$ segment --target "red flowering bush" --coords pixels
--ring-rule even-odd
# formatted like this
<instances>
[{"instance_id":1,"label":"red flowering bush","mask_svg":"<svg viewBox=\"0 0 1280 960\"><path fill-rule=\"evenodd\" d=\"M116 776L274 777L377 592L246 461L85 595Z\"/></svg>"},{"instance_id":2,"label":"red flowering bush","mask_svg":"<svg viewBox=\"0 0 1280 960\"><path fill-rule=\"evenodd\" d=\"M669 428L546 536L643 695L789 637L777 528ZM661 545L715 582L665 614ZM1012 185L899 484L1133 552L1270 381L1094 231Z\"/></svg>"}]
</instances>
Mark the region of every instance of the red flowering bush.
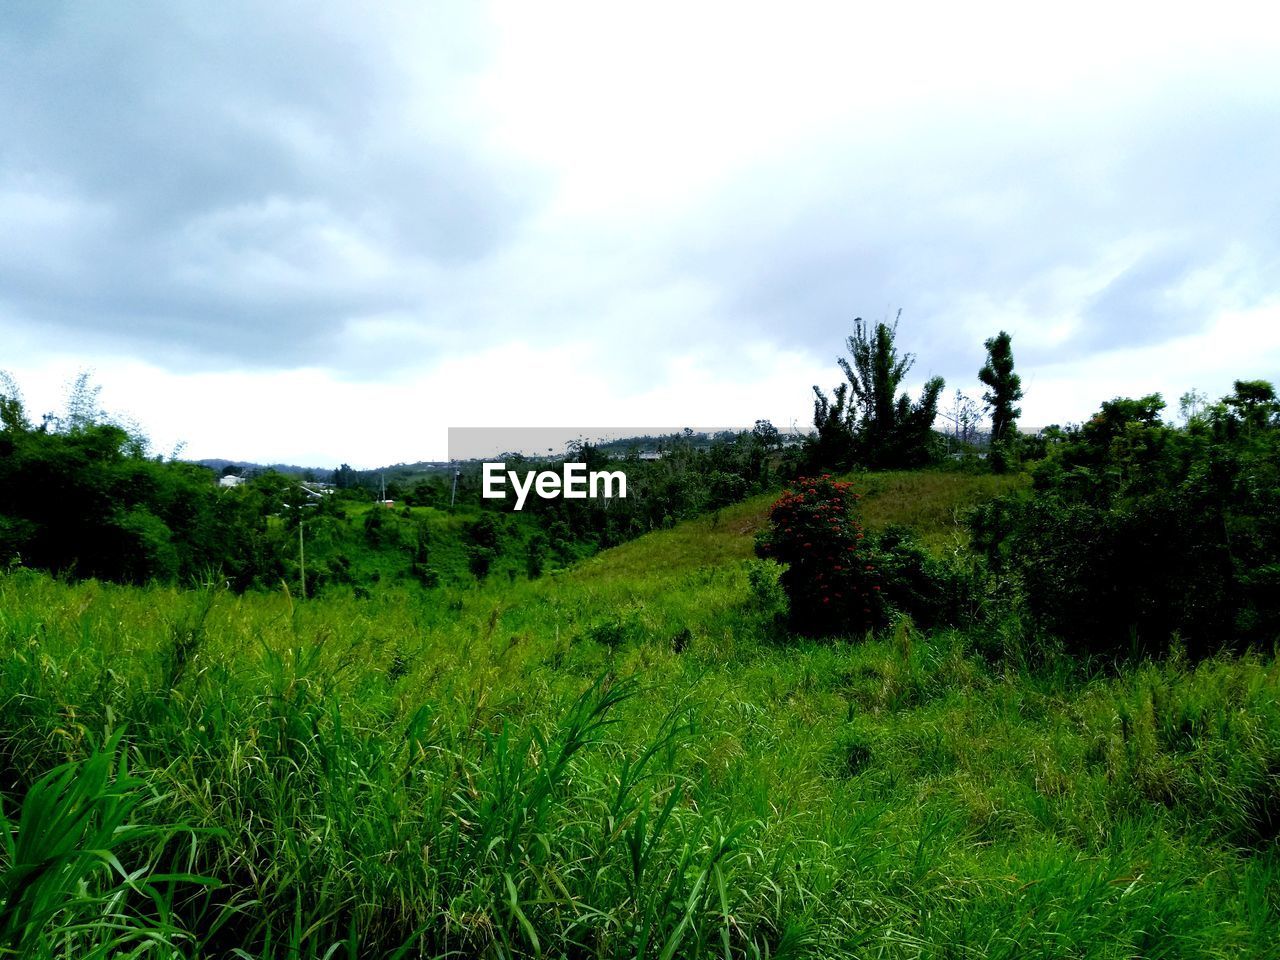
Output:
<instances>
[{"instance_id":1,"label":"red flowering bush","mask_svg":"<svg viewBox=\"0 0 1280 960\"><path fill-rule=\"evenodd\" d=\"M793 629L809 635L858 632L879 621L882 601L871 545L855 517L858 496L850 483L831 480L830 474L815 478L802 478L771 507L769 528L757 538L756 553L787 565L780 580L788 596Z\"/></svg>"}]
</instances>

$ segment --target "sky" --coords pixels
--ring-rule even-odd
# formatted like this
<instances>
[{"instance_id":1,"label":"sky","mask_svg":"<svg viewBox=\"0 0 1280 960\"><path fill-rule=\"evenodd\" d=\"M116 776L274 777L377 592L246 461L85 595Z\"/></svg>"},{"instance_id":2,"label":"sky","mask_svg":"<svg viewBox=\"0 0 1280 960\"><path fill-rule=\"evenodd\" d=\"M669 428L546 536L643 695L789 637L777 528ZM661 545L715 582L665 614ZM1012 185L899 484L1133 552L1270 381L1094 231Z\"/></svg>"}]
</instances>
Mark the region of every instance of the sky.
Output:
<instances>
[{"instance_id":1,"label":"sky","mask_svg":"<svg viewBox=\"0 0 1280 960\"><path fill-rule=\"evenodd\" d=\"M104 409L137 420L161 454L356 468L445 457L448 427L646 424L810 424L814 383L831 390L854 318L899 320L898 346L917 355L907 382L914 394L931 374L977 398L986 337L1008 329L1024 387L1023 426L1081 421L1110 397L1161 391L1172 407L1190 387L1221 397L1236 378L1280 380L1280 19L1261 4L917 4L262 2L15 3L0 4L0 364L22 389L30 415L59 409L77 372L91 370Z\"/></svg>"}]
</instances>

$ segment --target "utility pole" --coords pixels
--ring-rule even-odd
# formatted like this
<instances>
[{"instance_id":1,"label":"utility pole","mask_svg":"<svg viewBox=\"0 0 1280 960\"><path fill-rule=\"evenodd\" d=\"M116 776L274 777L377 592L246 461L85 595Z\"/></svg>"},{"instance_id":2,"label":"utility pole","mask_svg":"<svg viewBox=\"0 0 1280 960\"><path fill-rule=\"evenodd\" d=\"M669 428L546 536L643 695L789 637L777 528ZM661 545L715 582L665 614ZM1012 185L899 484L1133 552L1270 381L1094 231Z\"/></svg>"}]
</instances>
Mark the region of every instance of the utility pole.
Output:
<instances>
[{"instance_id":1,"label":"utility pole","mask_svg":"<svg viewBox=\"0 0 1280 960\"><path fill-rule=\"evenodd\" d=\"M301 595L302 599L306 600L305 560L303 522L300 518L298 527L299 537L299 555L300 569Z\"/></svg>"},{"instance_id":2,"label":"utility pole","mask_svg":"<svg viewBox=\"0 0 1280 960\"><path fill-rule=\"evenodd\" d=\"M460 473L460 471L455 464L454 474L452 483L451 504L451 510L456 502L456 493L458 477Z\"/></svg>"}]
</instances>

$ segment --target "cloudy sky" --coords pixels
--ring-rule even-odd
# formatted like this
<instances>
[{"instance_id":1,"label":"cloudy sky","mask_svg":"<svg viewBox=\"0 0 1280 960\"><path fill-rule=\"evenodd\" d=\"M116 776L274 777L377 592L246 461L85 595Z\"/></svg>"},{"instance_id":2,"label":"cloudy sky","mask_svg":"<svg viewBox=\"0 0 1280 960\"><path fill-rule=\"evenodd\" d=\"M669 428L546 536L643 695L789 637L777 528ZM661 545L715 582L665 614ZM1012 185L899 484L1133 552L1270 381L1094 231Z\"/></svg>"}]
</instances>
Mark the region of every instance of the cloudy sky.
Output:
<instances>
[{"instance_id":1,"label":"cloudy sky","mask_svg":"<svg viewBox=\"0 0 1280 960\"><path fill-rule=\"evenodd\" d=\"M185 456L366 466L444 456L448 425L808 422L814 382L830 388L852 319L902 316L899 343L917 354L913 383L937 373L975 397L984 339L1003 327L1013 333L1028 426L1082 419L1109 397L1161 390L1172 403L1190 386L1221 396L1235 377L1280 379L1280 27L1260 5L1060 5L1047 17L1039 4L461 3L30 3L0 5L0 367L14 374L33 414L57 408L75 372L92 368L106 408L136 417L163 453L185 440Z\"/></svg>"}]
</instances>

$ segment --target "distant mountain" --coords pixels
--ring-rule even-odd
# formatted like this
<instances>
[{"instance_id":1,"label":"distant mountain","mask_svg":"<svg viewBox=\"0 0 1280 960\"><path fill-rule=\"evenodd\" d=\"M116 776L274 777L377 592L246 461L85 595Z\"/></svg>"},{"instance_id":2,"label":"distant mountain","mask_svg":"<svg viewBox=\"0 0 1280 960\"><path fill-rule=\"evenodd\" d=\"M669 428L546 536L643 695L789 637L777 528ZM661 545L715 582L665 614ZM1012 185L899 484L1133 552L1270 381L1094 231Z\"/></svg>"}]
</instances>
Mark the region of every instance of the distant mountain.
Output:
<instances>
[{"instance_id":1,"label":"distant mountain","mask_svg":"<svg viewBox=\"0 0 1280 960\"><path fill-rule=\"evenodd\" d=\"M318 478L325 478L333 472L332 467L308 467L284 464L266 464L217 458L188 461L208 468L221 475L229 467L233 467L242 474L246 474L271 470L284 474L299 476L311 474Z\"/></svg>"}]
</instances>

